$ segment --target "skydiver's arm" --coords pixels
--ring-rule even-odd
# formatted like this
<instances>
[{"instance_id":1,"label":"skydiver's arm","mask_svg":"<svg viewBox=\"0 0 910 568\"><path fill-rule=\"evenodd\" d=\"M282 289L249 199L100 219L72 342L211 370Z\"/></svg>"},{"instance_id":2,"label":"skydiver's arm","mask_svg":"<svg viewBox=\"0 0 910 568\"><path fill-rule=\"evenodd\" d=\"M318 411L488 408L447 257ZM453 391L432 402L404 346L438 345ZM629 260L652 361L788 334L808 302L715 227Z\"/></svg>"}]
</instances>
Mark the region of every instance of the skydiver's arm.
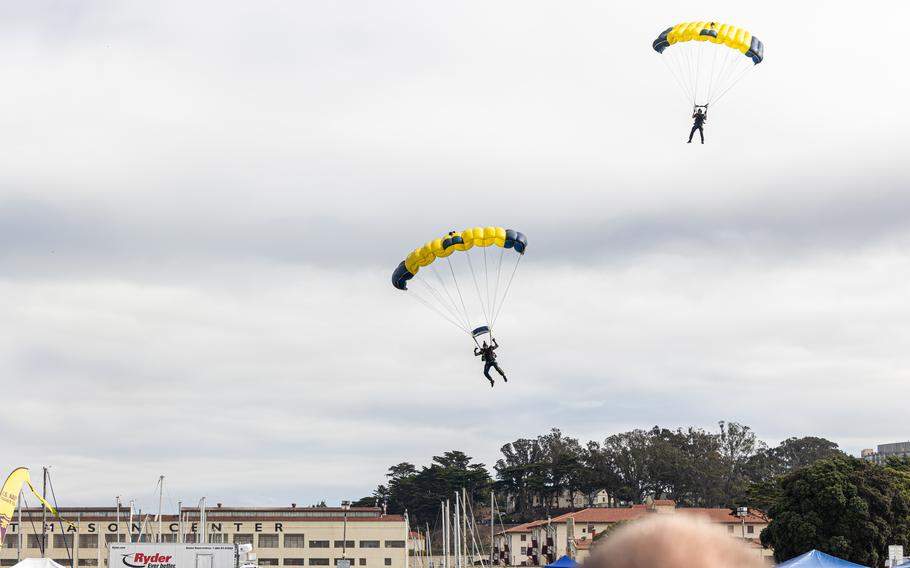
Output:
<instances>
[{"instance_id":1,"label":"skydiver's arm","mask_svg":"<svg viewBox=\"0 0 910 568\"><path fill-rule=\"evenodd\" d=\"M495 341L495 337L493 340L492 338L492 345L494 350L498 348L498 344L496 340Z\"/></svg>"},{"instance_id":2,"label":"skydiver's arm","mask_svg":"<svg viewBox=\"0 0 910 568\"><path fill-rule=\"evenodd\" d=\"M475 356L479 356L481 353L477 347L475 347L474 350L474 354Z\"/></svg>"}]
</instances>

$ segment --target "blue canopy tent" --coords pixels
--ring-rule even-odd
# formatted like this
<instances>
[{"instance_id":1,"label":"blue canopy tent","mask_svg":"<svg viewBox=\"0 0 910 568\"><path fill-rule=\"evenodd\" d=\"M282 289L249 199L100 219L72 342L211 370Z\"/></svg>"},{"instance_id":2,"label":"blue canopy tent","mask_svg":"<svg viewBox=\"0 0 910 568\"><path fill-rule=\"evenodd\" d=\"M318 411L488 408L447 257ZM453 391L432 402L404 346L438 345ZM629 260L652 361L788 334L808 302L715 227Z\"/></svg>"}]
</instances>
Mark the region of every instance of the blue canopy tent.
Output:
<instances>
[{"instance_id":1,"label":"blue canopy tent","mask_svg":"<svg viewBox=\"0 0 910 568\"><path fill-rule=\"evenodd\" d=\"M568 556L564 555L558 559L554 562L546 566L545 568L578 568L579 564Z\"/></svg>"},{"instance_id":2,"label":"blue canopy tent","mask_svg":"<svg viewBox=\"0 0 910 568\"><path fill-rule=\"evenodd\" d=\"M806 553L779 564L775 568L869 568L862 565L850 562L814 549Z\"/></svg>"}]
</instances>

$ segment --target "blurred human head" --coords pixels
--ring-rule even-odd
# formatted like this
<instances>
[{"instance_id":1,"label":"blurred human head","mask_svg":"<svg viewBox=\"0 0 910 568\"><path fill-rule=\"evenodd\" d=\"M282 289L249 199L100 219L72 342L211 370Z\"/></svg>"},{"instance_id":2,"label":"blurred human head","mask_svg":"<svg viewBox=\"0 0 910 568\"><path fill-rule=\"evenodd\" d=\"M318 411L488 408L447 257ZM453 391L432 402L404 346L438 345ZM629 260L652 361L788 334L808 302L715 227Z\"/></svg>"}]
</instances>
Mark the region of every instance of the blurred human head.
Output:
<instances>
[{"instance_id":1,"label":"blurred human head","mask_svg":"<svg viewBox=\"0 0 910 568\"><path fill-rule=\"evenodd\" d=\"M672 514L658 514L646 519L633 522L619 528L602 543L584 564L584 568L766 568L758 552L747 548L742 542L695 516L676 513Z\"/></svg>"}]
</instances>

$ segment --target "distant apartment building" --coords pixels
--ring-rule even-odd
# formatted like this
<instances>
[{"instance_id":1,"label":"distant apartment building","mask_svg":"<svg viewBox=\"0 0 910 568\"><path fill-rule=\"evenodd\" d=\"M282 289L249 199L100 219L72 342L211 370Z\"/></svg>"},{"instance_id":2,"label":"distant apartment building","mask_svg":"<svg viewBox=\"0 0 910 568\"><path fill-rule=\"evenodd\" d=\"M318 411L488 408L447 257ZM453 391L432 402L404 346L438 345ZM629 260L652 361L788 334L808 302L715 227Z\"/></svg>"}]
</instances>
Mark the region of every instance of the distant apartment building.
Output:
<instances>
[{"instance_id":1,"label":"distant apartment building","mask_svg":"<svg viewBox=\"0 0 910 568\"><path fill-rule=\"evenodd\" d=\"M770 557L772 552L763 548L759 541L760 532L768 525L768 520L754 510L739 518L726 508L677 508L673 500L656 500L649 503L624 507L593 507L547 519L539 520L509 528L495 535L493 549L495 561L500 565L511 566L544 566L567 554L582 562L590 552L598 535L618 524L658 514L675 514L696 515L720 526L731 536L745 541L756 550L756 554L764 558Z\"/></svg>"},{"instance_id":2,"label":"distant apartment building","mask_svg":"<svg viewBox=\"0 0 910 568\"><path fill-rule=\"evenodd\" d=\"M403 516L385 514L381 508L353 507L347 509L327 507L223 507L219 505L205 510L205 528L200 524L200 510L184 508L181 515L163 515L159 523L155 515L130 518L126 512L109 507L60 508L61 515L74 524L70 528L48 517L42 540L42 520L44 516L42 509L23 510L21 527L16 516L0 549L0 567L15 565L18 558L50 558L68 568L101 567L108 565L107 548L108 543L139 542L202 542L203 536L206 543L247 543L252 545L260 566L314 566L333 567L340 558L350 559L352 568L407 568L409 532Z\"/></svg>"},{"instance_id":3,"label":"distant apartment building","mask_svg":"<svg viewBox=\"0 0 910 568\"><path fill-rule=\"evenodd\" d=\"M888 457L910 457L910 441L902 442L883 444L877 445L877 450L869 449L863 449L861 452L861 458L882 465L886 462Z\"/></svg>"},{"instance_id":4,"label":"distant apartment building","mask_svg":"<svg viewBox=\"0 0 910 568\"><path fill-rule=\"evenodd\" d=\"M543 500L537 495L533 495L531 505L535 508L542 508L547 505L552 509L559 510L579 509L591 507L606 507L617 503L611 503L610 496L605 489L600 489L589 494L581 491L562 490L559 494L555 495L551 498ZM510 494L507 498L505 512L512 513L516 510L516 498Z\"/></svg>"}]
</instances>

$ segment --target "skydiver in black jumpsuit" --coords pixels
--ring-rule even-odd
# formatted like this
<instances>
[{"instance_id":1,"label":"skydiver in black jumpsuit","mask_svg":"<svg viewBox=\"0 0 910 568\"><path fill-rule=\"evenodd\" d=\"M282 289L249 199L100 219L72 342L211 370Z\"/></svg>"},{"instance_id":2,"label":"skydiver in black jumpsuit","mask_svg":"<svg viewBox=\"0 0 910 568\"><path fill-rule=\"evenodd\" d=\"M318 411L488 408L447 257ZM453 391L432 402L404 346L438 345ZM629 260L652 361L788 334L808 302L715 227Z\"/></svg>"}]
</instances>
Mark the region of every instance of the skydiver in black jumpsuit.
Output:
<instances>
[{"instance_id":1,"label":"skydiver in black jumpsuit","mask_svg":"<svg viewBox=\"0 0 910 568\"><path fill-rule=\"evenodd\" d=\"M491 346L484 342L481 348L475 347L474 350L474 356L481 356L481 360L485 362L484 371L484 375L490 382L492 388L494 385L494 379L491 377L489 372L491 367L495 369L502 377L505 382L507 382L506 375L496 362L496 355L493 351L498 348L498 344L493 337Z\"/></svg>"},{"instance_id":2,"label":"skydiver in black jumpsuit","mask_svg":"<svg viewBox=\"0 0 910 568\"><path fill-rule=\"evenodd\" d=\"M695 132L698 130L701 138L701 143L704 144L704 140L703 125L707 118L706 112L699 108L692 116L694 123L689 136L688 143L691 143Z\"/></svg>"}]
</instances>

